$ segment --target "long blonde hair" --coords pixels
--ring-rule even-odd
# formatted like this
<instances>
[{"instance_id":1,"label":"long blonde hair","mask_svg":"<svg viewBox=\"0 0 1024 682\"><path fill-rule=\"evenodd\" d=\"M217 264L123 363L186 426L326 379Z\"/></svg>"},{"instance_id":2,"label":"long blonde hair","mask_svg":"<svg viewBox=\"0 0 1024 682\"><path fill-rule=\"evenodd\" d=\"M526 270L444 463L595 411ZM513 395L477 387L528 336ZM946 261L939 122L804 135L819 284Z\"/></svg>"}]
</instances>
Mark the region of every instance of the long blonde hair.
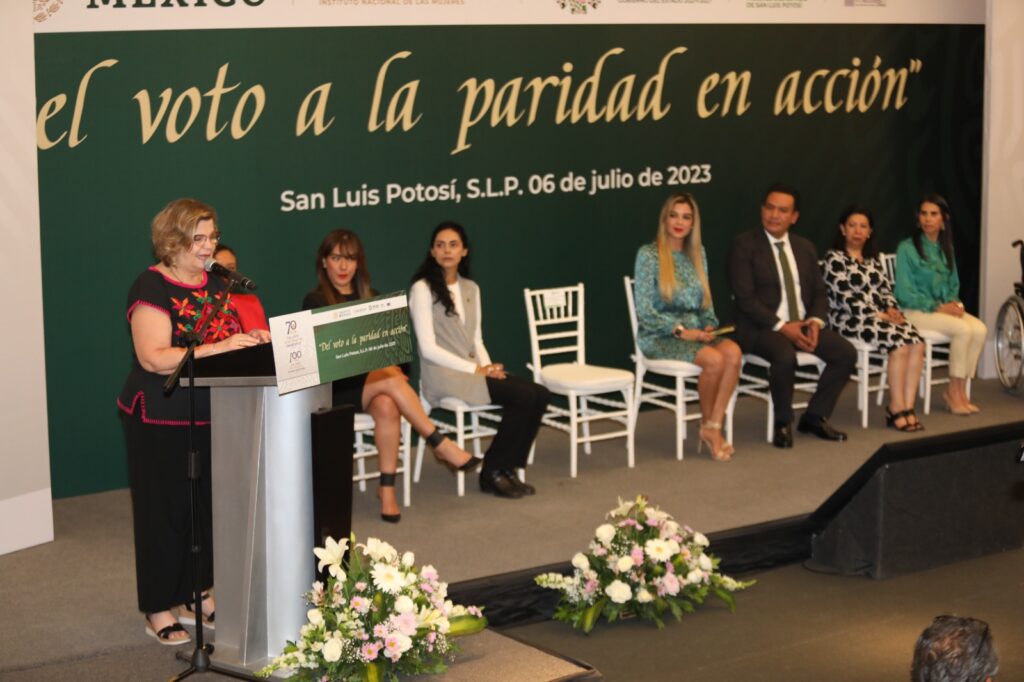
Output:
<instances>
[{"instance_id":1,"label":"long blonde hair","mask_svg":"<svg viewBox=\"0 0 1024 682\"><path fill-rule=\"evenodd\" d=\"M659 263L658 285L661 296L666 303L671 301L680 284L676 279L671 246L667 230L668 216L675 204L684 203L693 210L693 223L691 231L684 240L683 251L689 258L693 264L704 292L702 307L709 308L713 302L702 256L702 246L699 209L694 196L686 192L670 195L661 208L656 240Z\"/></svg>"}]
</instances>

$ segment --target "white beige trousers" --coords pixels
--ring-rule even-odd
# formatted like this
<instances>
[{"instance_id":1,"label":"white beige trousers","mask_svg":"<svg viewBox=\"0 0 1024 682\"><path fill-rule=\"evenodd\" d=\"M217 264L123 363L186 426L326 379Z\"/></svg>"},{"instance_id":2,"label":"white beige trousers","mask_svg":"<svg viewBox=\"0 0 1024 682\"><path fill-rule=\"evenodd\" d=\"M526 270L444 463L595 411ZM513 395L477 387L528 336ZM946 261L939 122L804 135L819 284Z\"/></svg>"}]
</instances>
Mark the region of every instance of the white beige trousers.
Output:
<instances>
[{"instance_id":1,"label":"white beige trousers","mask_svg":"<svg viewBox=\"0 0 1024 682\"><path fill-rule=\"evenodd\" d=\"M978 360L983 349L987 333L986 325L978 318L966 313L961 318L942 313L934 313L912 310L904 310L905 317L912 325L920 330L927 330L941 333L951 338L949 357L949 376L960 379L973 378L977 367Z\"/></svg>"}]
</instances>

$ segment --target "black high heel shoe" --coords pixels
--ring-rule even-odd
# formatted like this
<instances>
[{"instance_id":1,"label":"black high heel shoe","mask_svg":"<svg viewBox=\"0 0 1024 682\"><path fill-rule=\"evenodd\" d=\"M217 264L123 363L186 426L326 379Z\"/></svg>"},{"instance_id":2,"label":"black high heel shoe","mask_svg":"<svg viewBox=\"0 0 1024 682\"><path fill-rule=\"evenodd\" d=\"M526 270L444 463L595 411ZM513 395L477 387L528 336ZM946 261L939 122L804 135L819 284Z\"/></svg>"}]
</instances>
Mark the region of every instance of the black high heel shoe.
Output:
<instances>
[{"instance_id":1,"label":"black high heel shoe","mask_svg":"<svg viewBox=\"0 0 1024 682\"><path fill-rule=\"evenodd\" d=\"M396 473L385 473L381 472L379 478L379 487L383 488L386 487L394 488L396 480ZM380 514L382 520L389 523L398 523L401 519L401 513L397 514L386 514L382 512ZM380 499L380 493L378 489L378 499Z\"/></svg>"},{"instance_id":2,"label":"black high heel shoe","mask_svg":"<svg viewBox=\"0 0 1024 682\"><path fill-rule=\"evenodd\" d=\"M442 457L438 454L437 449L443 442L447 438L439 429L435 429L430 435L425 437L425 441L434 451L438 458L455 471L468 472L473 470L480 464L480 460L471 455L469 460L461 465L455 465Z\"/></svg>"}]
</instances>

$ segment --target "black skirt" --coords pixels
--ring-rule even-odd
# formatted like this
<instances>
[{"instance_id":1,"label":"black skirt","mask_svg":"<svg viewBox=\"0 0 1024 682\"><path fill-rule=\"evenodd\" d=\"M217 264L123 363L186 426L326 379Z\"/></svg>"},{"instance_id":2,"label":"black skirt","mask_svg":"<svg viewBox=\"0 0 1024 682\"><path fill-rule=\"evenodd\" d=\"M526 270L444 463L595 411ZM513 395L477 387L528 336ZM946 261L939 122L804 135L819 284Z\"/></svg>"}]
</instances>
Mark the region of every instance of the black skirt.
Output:
<instances>
[{"instance_id":1,"label":"black skirt","mask_svg":"<svg viewBox=\"0 0 1024 682\"><path fill-rule=\"evenodd\" d=\"M187 427L146 424L141 420L141 409L133 415L122 414L122 424L125 435L133 515L138 602L139 609L145 613L161 612L191 601L193 582L191 547L190 487L188 476ZM199 526L202 555L199 586L205 591L213 585L213 567L210 444L210 426L200 426L196 428L194 445L199 454L201 473L199 488Z\"/></svg>"}]
</instances>

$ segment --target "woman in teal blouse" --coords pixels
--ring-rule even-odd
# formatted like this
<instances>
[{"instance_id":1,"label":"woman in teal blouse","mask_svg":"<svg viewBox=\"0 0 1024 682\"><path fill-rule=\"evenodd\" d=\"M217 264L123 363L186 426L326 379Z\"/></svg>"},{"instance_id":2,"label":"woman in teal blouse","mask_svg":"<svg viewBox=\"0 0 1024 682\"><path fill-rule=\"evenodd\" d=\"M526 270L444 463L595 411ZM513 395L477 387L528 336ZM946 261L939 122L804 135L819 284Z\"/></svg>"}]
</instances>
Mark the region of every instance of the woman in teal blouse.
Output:
<instances>
[{"instance_id":1,"label":"woman in teal blouse","mask_svg":"<svg viewBox=\"0 0 1024 682\"><path fill-rule=\"evenodd\" d=\"M697 384L702 417L699 440L710 447L713 460L724 461L730 460L734 449L723 437L721 430L726 408L738 381L742 352L735 342L712 334L719 324L715 314L706 272L707 262L701 239L699 211L695 198L686 192L669 196L661 210L656 242L639 247L635 266L635 297L638 321L638 345L645 356L654 359L671 359L695 363L702 371Z\"/></svg>"},{"instance_id":2,"label":"woman in teal blouse","mask_svg":"<svg viewBox=\"0 0 1024 682\"><path fill-rule=\"evenodd\" d=\"M954 414L967 415L980 411L966 396L966 381L974 375L988 330L982 321L966 312L959 298L960 284L952 246L951 215L946 199L937 194L930 194L921 201L917 214L917 230L912 237L904 240L898 245L896 261L895 295L909 322L919 330L939 332L951 338L949 358L949 385L943 397L948 409Z\"/></svg>"}]
</instances>

